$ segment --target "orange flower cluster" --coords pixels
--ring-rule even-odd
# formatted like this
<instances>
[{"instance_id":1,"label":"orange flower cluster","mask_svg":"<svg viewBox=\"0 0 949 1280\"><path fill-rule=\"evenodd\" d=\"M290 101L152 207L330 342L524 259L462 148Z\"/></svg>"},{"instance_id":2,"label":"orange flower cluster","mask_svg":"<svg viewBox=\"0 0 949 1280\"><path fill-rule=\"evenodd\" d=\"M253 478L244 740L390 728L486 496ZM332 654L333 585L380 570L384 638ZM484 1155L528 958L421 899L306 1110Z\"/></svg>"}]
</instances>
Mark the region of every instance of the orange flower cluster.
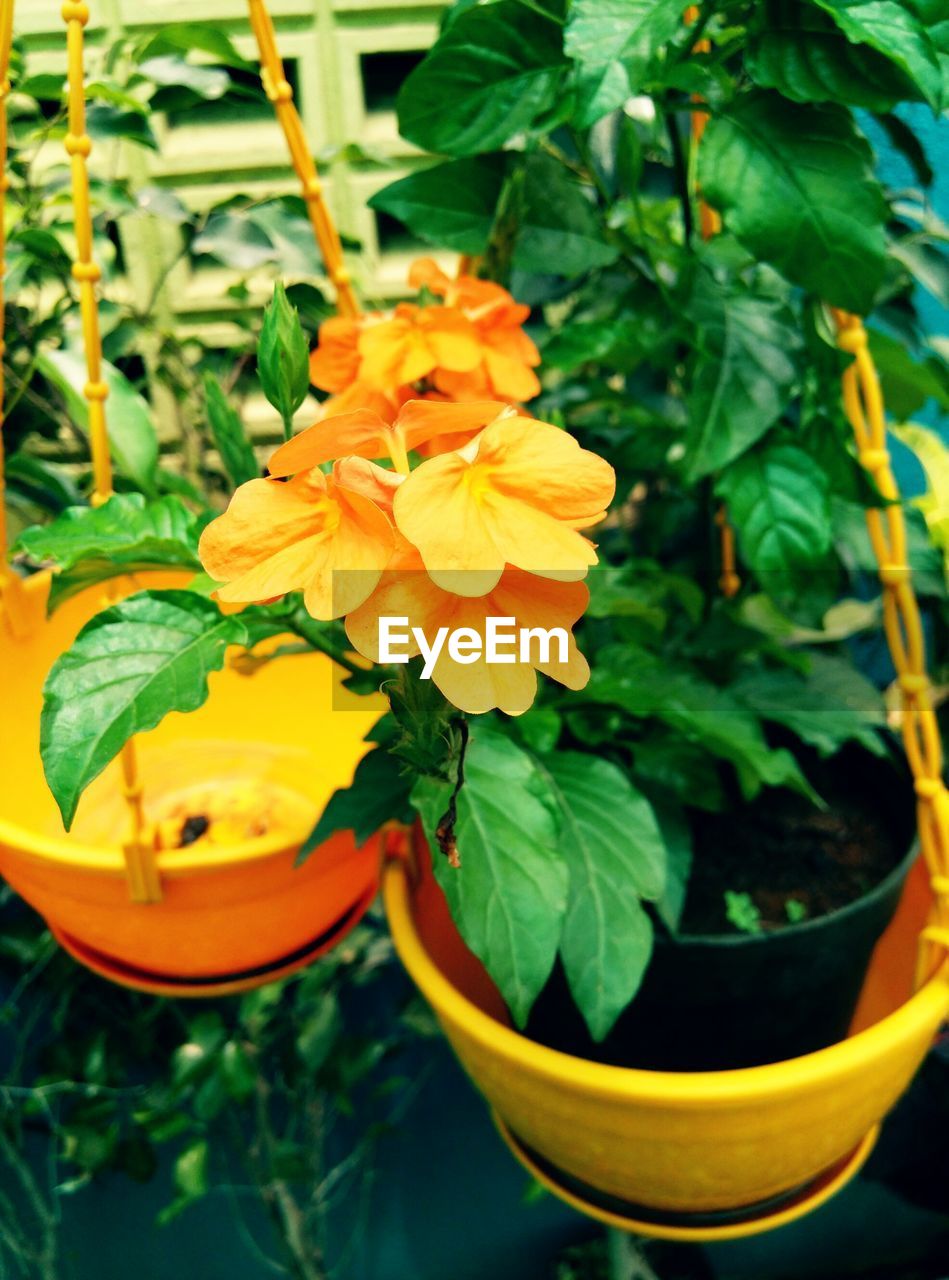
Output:
<instances>
[{"instance_id":1,"label":"orange flower cluster","mask_svg":"<svg viewBox=\"0 0 949 1280\"><path fill-rule=\"evenodd\" d=\"M377 662L380 657L380 618L403 618L426 637L467 628L482 640L482 656L459 661L444 651L434 663L432 678L451 703L472 714L496 708L519 715L534 702L537 669L571 688L583 687L590 672L571 635L589 596L582 579L596 559L595 547L580 531L602 519L616 482L611 466L558 428L530 419L497 400L455 404L412 399L388 419L366 409L322 420L276 450L270 462L270 479L253 480L238 488L227 511L204 530L199 553L207 572L218 581L221 601L258 602L301 589L308 611L318 619L345 617L348 636L356 651ZM562 629L570 637L566 653L532 652L506 664L490 663L485 655L488 619L512 620L516 628ZM410 471L408 452L447 437L463 439L462 447L426 459ZM388 455L394 471L372 460Z\"/></svg>"},{"instance_id":2,"label":"orange flower cluster","mask_svg":"<svg viewBox=\"0 0 949 1280\"><path fill-rule=\"evenodd\" d=\"M400 303L391 316L371 312L354 318L334 317L322 323L318 345L311 355L310 369L312 384L333 394L325 406L326 417L366 407L387 419L409 400L420 398L457 401L492 399L514 404L526 402L538 394L540 387L534 367L540 363L537 348L522 328L530 309L517 303L502 286L466 275L452 281L430 259L414 262L408 283L443 301L439 304Z\"/></svg>"}]
</instances>

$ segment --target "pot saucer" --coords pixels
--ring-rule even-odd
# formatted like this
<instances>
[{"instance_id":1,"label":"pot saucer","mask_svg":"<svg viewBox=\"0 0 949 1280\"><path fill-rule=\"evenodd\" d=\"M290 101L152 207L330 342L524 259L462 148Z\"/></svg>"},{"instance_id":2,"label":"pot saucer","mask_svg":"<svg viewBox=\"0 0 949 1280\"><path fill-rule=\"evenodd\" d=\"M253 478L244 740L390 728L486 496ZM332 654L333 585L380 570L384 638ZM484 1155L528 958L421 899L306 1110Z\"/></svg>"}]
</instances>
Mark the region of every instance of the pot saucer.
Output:
<instances>
[{"instance_id":1,"label":"pot saucer","mask_svg":"<svg viewBox=\"0 0 949 1280\"><path fill-rule=\"evenodd\" d=\"M497 1113L492 1111L494 1123L511 1152L542 1186L580 1212L609 1226L635 1235L683 1242L708 1243L731 1240L763 1233L791 1223L820 1207L853 1179L867 1160L877 1140L880 1126L875 1126L849 1155L806 1185L764 1202L719 1213L662 1213L612 1196L567 1175L524 1144L507 1126Z\"/></svg>"},{"instance_id":2,"label":"pot saucer","mask_svg":"<svg viewBox=\"0 0 949 1280\"><path fill-rule=\"evenodd\" d=\"M152 995L183 998L207 998L241 993L289 976L306 967L340 942L359 922L375 897L375 889L365 894L327 929L309 943L267 964L237 972L210 976L186 976L157 973L139 968L92 948L51 924L50 929L57 942L79 963L110 982Z\"/></svg>"}]
</instances>

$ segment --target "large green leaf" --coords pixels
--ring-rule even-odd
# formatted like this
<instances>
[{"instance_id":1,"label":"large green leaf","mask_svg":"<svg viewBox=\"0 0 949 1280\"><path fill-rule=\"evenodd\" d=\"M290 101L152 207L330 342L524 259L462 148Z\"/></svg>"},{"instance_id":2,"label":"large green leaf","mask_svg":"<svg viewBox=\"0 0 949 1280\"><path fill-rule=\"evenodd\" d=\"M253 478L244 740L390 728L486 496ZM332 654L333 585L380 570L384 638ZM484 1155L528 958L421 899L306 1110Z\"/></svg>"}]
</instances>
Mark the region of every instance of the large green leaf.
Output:
<instances>
[{"instance_id":1,"label":"large green leaf","mask_svg":"<svg viewBox=\"0 0 949 1280\"><path fill-rule=\"evenodd\" d=\"M615 261L619 249L604 240L604 226L586 189L574 179L564 165L549 156L537 155L531 157L526 167L523 208L513 252L513 266L527 272L573 276Z\"/></svg>"},{"instance_id":2,"label":"large green leaf","mask_svg":"<svg viewBox=\"0 0 949 1280\"><path fill-rule=\"evenodd\" d=\"M825 756L834 755L847 741L856 741L875 754L885 754L886 748L878 730L885 728L885 709L881 693L847 661L829 654L811 653L808 657L808 669L804 673L787 668L749 672L739 677L731 689L738 699L763 718L787 727Z\"/></svg>"},{"instance_id":3,"label":"large green leaf","mask_svg":"<svg viewBox=\"0 0 949 1280\"><path fill-rule=\"evenodd\" d=\"M111 453L118 470L151 497L155 494L155 474L158 458L158 443L149 405L120 371L108 362L102 361L102 376L109 388L109 396L105 403ZM36 358L37 369L63 394L71 418L81 430L88 431L88 407L82 391L88 379L84 357L73 350L58 349L38 352Z\"/></svg>"},{"instance_id":4,"label":"large green leaf","mask_svg":"<svg viewBox=\"0 0 949 1280\"><path fill-rule=\"evenodd\" d=\"M790 308L781 300L762 293L753 293L737 282L720 282L707 270L698 274L689 309L696 331L697 355L689 401L689 430L686 443L686 468L692 481L726 466L762 437L780 416L790 400L798 372L797 357L801 344Z\"/></svg>"},{"instance_id":5,"label":"large green leaf","mask_svg":"<svg viewBox=\"0 0 949 1280\"><path fill-rule=\"evenodd\" d=\"M915 14L911 6L898 0L815 0L833 19L850 41L871 46L891 60L911 79L934 110L939 110L943 99L943 79L937 51L926 23Z\"/></svg>"},{"instance_id":6,"label":"large green leaf","mask_svg":"<svg viewBox=\"0 0 949 1280\"><path fill-rule=\"evenodd\" d=\"M566 68L560 23L542 14L538 8L515 0L499 0L495 4L474 6L455 17L420 66L408 76L397 99L401 135L426 150L460 156L496 150L555 106Z\"/></svg>"},{"instance_id":7,"label":"large green leaf","mask_svg":"<svg viewBox=\"0 0 949 1280\"><path fill-rule=\"evenodd\" d=\"M666 850L657 821L647 800L633 787L627 775L610 762L591 755L567 752L549 755L541 763L555 799L560 820L560 849L569 869L569 893L560 951L571 992L595 1041L602 1040L636 992L651 956L653 930L640 899L658 900L665 885Z\"/></svg>"},{"instance_id":8,"label":"large green leaf","mask_svg":"<svg viewBox=\"0 0 949 1280\"><path fill-rule=\"evenodd\" d=\"M497 205L507 167L507 159L502 153L455 160L418 171L385 187L369 199L370 207L387 213L401 221L413 234L430 243L465 254L477 255L485 250L494 223Z\"/></svg>"},{"instance_id":9,"label":"large green leaf","mask_svg":"<svg viewBox=\"0 0 949 1280\"><path fill-rule=\"evenodd\" d=\"M698 743L714 756L732 763L745 798L753 798L763 786L787 786L813 796L811 789L789 751L771 748L765 739L759 719L727 691L716 687L699 675L682 666L668 666L657 656L625 646L602 649L583 697L595 702L620 707L636 717L652 717L662 720L692 743Z\"/></svg>"},{"instance_id":10,"label":"large green leaf","mask_svg":"<svg viewBox=\"0 0 949 1280\"><path fill-rule=\"evenodd\" d=\"M793 104L773 92L757 91L741 95L726 112L711 121L699 152L699 180L707 200L723 212L727 226L752 254L775 265L791 280L840 307L863 313L870 310L885 269L884 221L885 205L881 189L873 174L871 150L844 107Z\"/></svg>"},{"instance_id":11,"label":"large green leaf","mask_svg":"<svg viewBox=\"0 0 949 1280\"><path fill-rule=\"evenodd\" d=\"M628 98L641 90L651 65L664 44L671 39L680 26L684 10L678 0L572 0L564 39L565 52L576 61L579 98L574 118L578 126L585 127L622 104Z\"/></svg>"},{"instance_id":12,"label":"large green leaf","mask_svg":"<svg viewBox=\"0 0 949 1280\"><path fill-rule=\"evenodd\" d=\"M49 524L24 530L14 548L39 564L51 564L56 570L52 580L49 604L51 609L84 587L132 572L164 567L200 570L197 547L201 523L174 495L149 502L140 494L114 494L102 507L71 507Z\"/></svg>"},{"instance_id":13,"label":"large green leaf","mask_svg":"<svg viewBox=\"0 0 949 1280\"><path fill-rule=\"evenodd\" d=\"M739 459L724 471L717 485L717 491L728 504L730 517L736 529L744 563L758 576L766 580L769 574L779 575L820 564L831 544L832 534L830 507L826 476L807 452L792 444L777 444L757 449Z\"/></svg>"},{"instance_id":14,"label":"large green leaf","mask_svg":"<svg viewBox=\"0 0 949 1280\"><path fill-rule=\"evenodd\" d=\"M227 646L247 642L246 628L239 615L224 616L213 602L188 591L145 591L118 603L95 616L82 630L72 646L56 661L45 684L40 749L47 780L68 829L72 822L80 796L134 734L152 729L171 711L192 711L207 699L209 673L222 667Z\"/></svg>"},{"instance_id":15,"label":"large green leaf","mask_svg":"<svg viewBox=\"0 0 949 1280\"><path fill-rule=\"evenodd\" d=\"M461 865L453 868L440 853L433 833L448 808L451 787L424 779L413 791L413 802L421 813L432 849L435 873L463 939L485 965L507 1003L518 1026L524 1026L534 1000L550 974L560 939L567 902L568 869L560 850L550 791L534 760L510 739L478 723L473 724L464 767L464 784L458 796L455 830Z\"/></svg>"},{"instance_id":16,"label":"large green leaf","mask_svg":"<svg viewBox=\"0 0 949 1280\"><path fill-rule=\"evenodd\" d=\"M877 49L849 41L829 15L816 8L807 0L769 0L762 12L760 24L751 38L746 55L746 66L752 78L760 87L777 89L784 97L800 102L840 102L877 111L885 111L900 101L920 96L914 84L898 66Z\"/></svg>"}]
</instances>

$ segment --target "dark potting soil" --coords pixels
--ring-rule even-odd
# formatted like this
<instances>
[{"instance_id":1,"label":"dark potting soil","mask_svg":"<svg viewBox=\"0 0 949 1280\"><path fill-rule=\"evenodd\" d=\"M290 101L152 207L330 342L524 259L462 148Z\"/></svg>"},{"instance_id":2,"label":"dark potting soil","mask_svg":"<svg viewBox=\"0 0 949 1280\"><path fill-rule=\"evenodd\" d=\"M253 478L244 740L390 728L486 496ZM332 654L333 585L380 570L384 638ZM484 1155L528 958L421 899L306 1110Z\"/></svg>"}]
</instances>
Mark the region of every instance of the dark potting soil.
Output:
<instances>
[{"instance_id":1,"label":"dark potting soil","mask_svg":"<svg viewBox=\"0 0 949 1280\"><path fill-rule=\"evenodd\" d=\"M789 925L788 901L799 903L798 918L810 920L828 914L860 898L887 877L906 854L907 841L881 811L880 797L869 783L863 795L852 786L825 786L821 792L829 807L821 811L805 797L787 791L769 791L739 812L720 815L699 814L693 817L694 858L680 930L685 935L733 933L735 928L726 915L726 891L749 895L759 913L761 925L766 930Z\"/></svg>"}]
</instances>

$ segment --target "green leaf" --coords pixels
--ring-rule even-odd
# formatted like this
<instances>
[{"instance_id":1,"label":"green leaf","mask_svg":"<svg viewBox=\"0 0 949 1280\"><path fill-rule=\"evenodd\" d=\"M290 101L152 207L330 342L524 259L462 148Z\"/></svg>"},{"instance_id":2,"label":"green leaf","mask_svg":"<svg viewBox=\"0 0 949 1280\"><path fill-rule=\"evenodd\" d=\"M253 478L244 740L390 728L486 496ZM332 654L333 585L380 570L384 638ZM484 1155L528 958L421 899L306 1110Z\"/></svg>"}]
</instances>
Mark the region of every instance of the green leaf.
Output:
<instances>
[{"instance_id":1,"label":"green leaf","mask_svg":"<svg viewBox=\"0 0 949 1280\"><path fill-rule=\"evenodd\" d=\"M869 45L890 59L913 81L935 112L941 108L943 95L942 73L936 49L925 25L914 13L911 6L898 0L815 0L833 19L848 39L856 43Z\"/></svg>"},{"instance_id":2,"label":"green leaf","mask_svg":"<svg viewBox=\"0 0 949 1280\"><path fill-rule=\"evenodd\" d=\"M577 63L579 96L573 122L583 128L624 103L627 98L641 91L657 54L678 30L682 20L683 6L676 0L572 0L564 39L565 52Z\"/></svg>"},{"instance_id":3,"label":"green leaf","mask_svg":"<svg viewBox=\"0 0 949 1280\"><path fill-rule=\"evenodd\" d=\"M550 791L534 760L509 739L477 722L471 729L464 770L464 784L458 796L455 830L461 865L453 868L439 851L433 834L448 807L452 786L423 779L413 792L413 802L420 812L429 838L436 876L464 940L485 965L507 1003L518 1026L524 1027L531 1007L553 968L567 904L568 870L560 851Z\"/></svg>"},{"instance_id":4,"label":"green leaf","mask_svg":"<svg viewBox=\"0 0 949 1280\"><path fill-rule=\"evenodd\" d=\"M145 591L113 605L93 618L54 665L44 687L40 749L47 781L69 829L82 791L100 774L132 735L154 728L169 711L194 711L207 699L209 673L222 667L228 645L246 643L246 626L238 615L224 616L214 603L197 594L184 591Z\"/></svg>"},{"instance_id":5,"label":"green leaf","mask_svg":"<svg viewBox=\"0 0 949 1280\"><path fill-rule=\"evenodd\" d=\"M109 388L109 395L105 405L111 454L118 470L149 496L155 496L155 474L158 458L158 441L149 406L122 373L107 361L102 362L102 376ZM73 423L88 433L88 408L83 392L87 379L85 360L80 354L71 350L59 349L36 353L36 366L43 376L61 392Z\"/></svg>"},{"instance_id":6,"label":"green leaf","mask_svg":"<svg viewBox=\"0 0 949 1280\"><path fill-rule=\"evenodd\" d=\"M828 654L810 653L807 673L802 673L785 668L744 673L732 686L732 692L741 702L763 718L785 726L825 757L833 755L848 741L856 741L875 754L885 755L886 748L878 730L885 728L885 708L880 692L846 660Z\"/></svg>"},{"instance_id":7,"label":"green leaf","mask_svg":"<svg viewBox=\"0 0 949 1280\"><path fill-rule=\"evenodd\" d=\"M683 809L675 804L654 804L654 810L666 850L666 878L663 891L655 904L655 909L663 923L673 933L678 931L686 899L688 882L693 860L693 846L691 825Z\"/></svg>"},{"instance_id":8,"label":"green leaf","mask_svg":"<svg viewBox=\"0 0 949 1280\"><path fill-rule=\"evenodd\" d=\"M425 150L460 156L496 150L532 124L556 104L566 66L559 23L518 0L499 0L494 4L473 6L453 20L421 64L406 78L398 97L399 126L404 138Z\"/></svg>"},{"instance_id":9,"label":"green leaf","mask_svg":"<svg viewBox=\"0 0 949 1280\"><path fill-rule=\"evenodd\" d=\"M685 462L690 481L720 470L741 455L768 431L788 405L798 376L798 356L802 345L789 307L775 297L753 292L736 283L721 283L708 270L698 273L688 312L696 328L696 356L691 394L688 399L689 417Z\"/></svg>"},{"instance_id":10,"label":"green leaf","mask_svg":"<svg viewBox=\"0 0 949 1280\"><path fill-rule=\"evenodd\" d=\"M207 1141L203 1139L192 1144L177 1158L174 1168L174 1180L176 1188L182 1196L190 1200L198 1198L206 1193L209 1185L208 1180L209 1147Z\"/></svg>"},{"instance_id":11,"label":"green leaf","mask_svg":"<svg viewBox=\"0 0 949 1280\"><path fill-rule=\"evenodd\" d=\"M300 1057L310 1072L318 1072L326 1063L343 1028L342 1018L335 995L327 992L322 994L314 1011L306 1018L297 1035L296 1044Z\"/></svg>"},{"instance_id":12,"label":"green leaf","mask_svg":"<svg viewBox=\"0 0 949 1280\"><path fill-rule=\"evenodd\" d=\"M194 237L191 247L193 253L213 256L226 265L240 271L252 271L268 263L276 261L279 255L270 238L259 226L246 215L230 212L217 212L210 216L203 230Z\"/></svg>"},{"instance_id":13,"label":"green leaf","mask_svg":"<svg viewBox=\"0 0 949 1280\"><path fill-rule=\"evenodd\" d=\"M398 761L382 746L369 752L357 765L352 783L346 788L337 789L330 798L315 827L301 848L297 862L301 862L337 831L353 831L357 846L362 847L388 820L411 821L411 809L409 801L410 779L400 768Z\"/></svg>"},{"instance_id":14,"label":"green leaf","mask_svg":"<svg viewBox=\"0 0 949 1280\"><path fill-rule=\"evenodd\" d=\"M618 248L604 240L604 226L586 188L574 179L563 164L548 155L534 155L527 159L523 205L512 258L513 265L522 271L573 276L613 262L618 256Z\"/></svg>"},{"instance_id":15,"label":"green leaf","mask_svg":"<svg viewBox=\"0 0 949 1280\"><path fill-rule=\"evenodd\" d=\"M602 649L583 697L592 702L621 707L635 717L658 718L692 742L699 743L710 753L733 764L745 799L755 798L762 786L787 786L813 798L814 794L789 751L771 748L765 740L759 719L727 691L718 688L688 668L667 666L661 659L644 651L619 646Z\"/></svg>"},{"instance_id":16,"label":"green leaf","mask_svg":"<svg viewBox=\"0 0 949 1280\"><path fill-rule=\"evenodd\" d=\"M638 989L652 953L652 924L640 901L660 898L665 884L666 851L660 830L648 801L633 787L627 775L610 762L584 753L554 753L540 761L556 803L560 822L560 850L569 870L569 889L560 952L573 997L595 1041L603 1040Z\"/></svg>"},{"instance_id":17,"label":"green leaf","mask_svg":"<svg viewBox=\"0 0 949 1280\"><path fill-rule=\"evenodd\" d=\"M792 104L775 93L758 91L740 95L729 109L709 123L699 155L699 182L708 201L723 212L727 227L752 254L773 264L791 280L837 306L861 313L869 312L885 271L884 217L885 207L882 191L873 174L871 150L844 107Z\"/></svg>"},{"instance_id":18,"label":"green leaf","mask_svg":"<svg viewBox=\"0 0 949 1280\"><path fill-rule=\"evenodd\" d=\"M820 564L831 544L832 528L826 476L809 454L794 445L776 444L756 449L731 464L721 475L715 491L728 503L730 517L736 529L743 561L761 579Z\"/></svg>"},{"instance_id":19,"label":"green leaf","mask_svg":"<svg viewBox=\"0 0 949 1280\"><path fill-rule=\"evenodd\" d=\"M770 0L764 8L760 27L752 34L746 55L746 66L753 80L761 87L776 89L785 97L800 102L840 102L877 111L887 111L898 102L918 96L911 80L883 54L863 44L854 44L845 37L831 18L807 0Z\"/></svg>"},{"instance_id":20,"label":"green leaf","mask_svg":"<svg viewBox=\"0 0 949 1280\"><path fill-rule=\"evenodd\" d=\"M897 419L908 419L924 406L930 398L934 399L944 412L949 412L949 391L943 367L935 358L922 362L916 360L903 342L877 330L868 330L869 346L881 383L886 406Z\"/></svg>"},{"instance_id":21,"label":"green leaf","mask_svg":"<svg viewBox=\"0 0 949 1280\"><path fill-rule=\"evenodd\" d=\"M257 70L256 64L243 57L219 25L189 21L162 25L155 35L151 36L140 51L139 57L148 57L171 51L189 52L199 51L226 65L246 70Z\"/></svg>"},{"instance_id":22,"label":"green leaf","mask_svg":"<svg viewBox=\"0 0 949 1280\"><path fill-rule=\"evenodd\" d=\"M148 79L161 86L185 87L202 99L210 101L222 98L231 86L231 79L227 72L219 68L192 64L183 57L171 54L150 58L138 64L137 71Z\"/></svg>"},{"instance_id":23,"label":"green leaf","mask_svg":"<svg viewBox=\"0 0 949 1280\"><path fill-rule=\"evenodd\" d=\"M288 428L293 415L306 397L309 387L309 348L296 311L289 302L283 285L279 282L275 285L272 302L266 307L257 353L258 372L263 390L268 400L279 413Z\"/></svg>"},{"instance_id":24,"label":"green leaf","mask_svg":"<svg viewBox=\"0 0 949 1280\"><path fill-rule=\"evenodd\" d=\"M209 426L228 478L235 487L260 476L261 470L239 414L228 401L218 381L209 373L205 373L203 382Z\"/></svg>"},{"instance_id":25,"label":"green leaf","mask_svg":"<svg viewBox=\"0 0 949 1280\"><path fill-rule=\"evenodd\" d=\"M87 132L94 143L109 143L119 139L132 142L158 152L158 143L147 118L141 114L139 110L124 110L113 106L105 102L95 102L88 109L86 119Z\"/></svg>"},{"instance_id":26,"label":"green leaf","mask_svg":"<svg viewBox=\"0 0 949 1280\"><path fill-rule=\"evenodd\" d=\"M401 222L416 236L432 244L464 254L478 255L486 248L494 223L497 206L507 168L507 159L502 153L449 161L414 173L389 185L371 197L368 203L371 208L387 213Z\"/></svg>"},{"instance_id":27,"label":"green leaf","mask_svg":"<svg viewBox=\"0 0 949 1280\"><path fill-rule=\"evenodd\" d=\"M49 604L51 610L87 585L151 568L172 567L200 570L197 545L200 530L197 518L174 496L167 496L150 503L141 494L114 494L102 507L70 507L50 524L25 530L14 547L39 564L52 564L56 571L52 580Z\"/></svg>"}]
</instances>

